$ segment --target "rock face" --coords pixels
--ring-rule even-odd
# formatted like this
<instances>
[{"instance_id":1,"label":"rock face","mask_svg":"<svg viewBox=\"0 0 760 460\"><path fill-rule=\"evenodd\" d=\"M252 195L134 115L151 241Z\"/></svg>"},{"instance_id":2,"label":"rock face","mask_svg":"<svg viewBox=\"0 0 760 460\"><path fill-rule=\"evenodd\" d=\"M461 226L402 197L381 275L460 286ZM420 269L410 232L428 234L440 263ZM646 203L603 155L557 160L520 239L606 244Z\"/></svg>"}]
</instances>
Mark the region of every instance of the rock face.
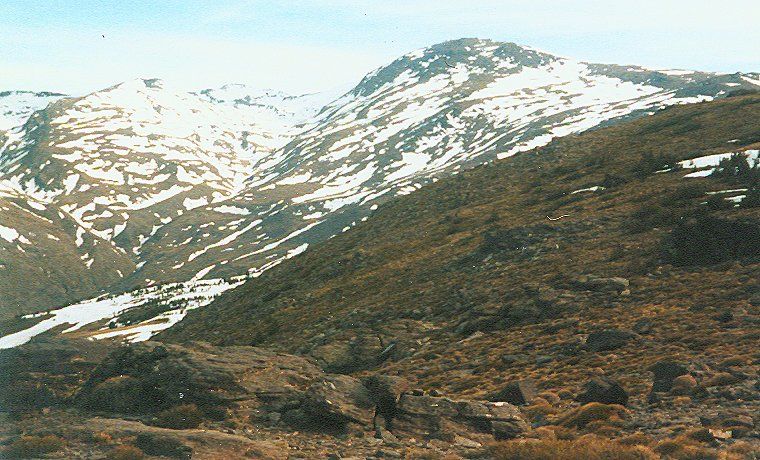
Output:
<instances>
[{"instance_id":1,"label":"rock face","mask_svg":"<svg viewBox=\"0 0 760 460\"><path fill-rule=\"evenodd\" d=\"M116 348L89 371L89 375L69 402L88 412L95 411L116 416L127 414L155 426L187 428L183 425L162 424L168 413L178 416L192 412L199 420L192 428L244 418L250 423L288 430L307 430L336 433L358 430L373 430L378 437L389 442L399 438L458 439L459 444L517 437L529 429L518 408L510 403L447 398L436 392L427 395L421 390L410 392L411 384L399 376L373 375L360 380L347 375L325 373L311 360L248 346L217 347L202 343L183 345L143 342ZM168 445L152 437L141 441L145 451L181 458L188 453L181 445ZM51 349L51 356L70 356L77 350L64 348ZM520 382L521 394L529 400L532 389L528 382ZM35 347L31 344L18 349L23 351Z\"/></svg>"},{"instance_id":2,"label":"rock face","mask_svg":"<svg viewBox=\"0 0 760 460\"><path fill-rule=\"evenodd\" d=\"M146 342L136 345L121 347L108 356L94 371L77 395L79 405L88 409L125 413L148 414L185 404L195 404L210 418L222 418L226 410L235 402L244 400L271 401L301 398L309 384L324 373L305 359L252 347L214 347L196 342L192 347Z\"/></svg>"},{"instance_id":3,"label":"rock face","mask_svg":"<svg viewBox=\"0 0 760 460\"><path fill-rule=\"evenodd\" d=\"M325 377L311 386L306 393L303 406L306 413L313 417L316 423L331 425L344 425L352 422L367 426L371 425L375 406L366 387L358 380L345 375L334 375Z\"/></svg>"},{"instance_id":4,"label":"rock face","mask_svg":"<svg viewBox=\"0 0 760 460\"><path fill-rule=\"evenodd\" d=\"M584 385L583 392L576 399L582 404L587 404L592 402L596 402L606 404L617 404L625 406L628 402L628 395L625 389L617 382L609 378L602 377L593 379Z\"/></svg>"}]
</instances>

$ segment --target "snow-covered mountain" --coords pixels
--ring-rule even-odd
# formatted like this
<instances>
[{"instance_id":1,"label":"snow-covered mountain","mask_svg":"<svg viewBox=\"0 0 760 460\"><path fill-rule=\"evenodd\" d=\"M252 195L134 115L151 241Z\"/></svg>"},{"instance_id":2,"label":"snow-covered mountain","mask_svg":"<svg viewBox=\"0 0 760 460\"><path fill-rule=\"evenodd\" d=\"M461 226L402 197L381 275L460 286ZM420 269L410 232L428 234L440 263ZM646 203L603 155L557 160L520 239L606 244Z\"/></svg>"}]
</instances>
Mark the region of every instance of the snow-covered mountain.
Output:
<instances>
[{"instance_id":1,"label":"snow-covered mountain","mask_svg":"<svg viewBox=\"0 0 760 460\"><path fill-rule=\"evenodd\" d=\"M63 239L76 256L71 260L91 271L102 264L107 277L95 283L98 290L119 291L166 282L178 282L258 273L364 220L379 203L467 167L546 144L555 138L631 117L643 116L670 105L710 100L736 90L760 88L759 74L720 74L686 71L657 71L640 67L582 63L513 44L464 38L411 52L370 73L348 93L293 96L232 85L190 93L172 90L167 82L137 79L83 97L58 100L9 133L0 154L0 181L9 193L66 222L69 231ZM9 280L40 276L25 264L16 263L29 248L40 248L45 235L25 227L22 210L7 206L16 216L7 230L24 236L29 244L0 239L0 252L7 268L0 267L0 299L15 288ZM18 299L18 309L39 310L41 293L33 304ZM101 260L86 244L110 250ZM42 250L43 261L62 249Z\"/></svg>"},{"instance_id":2,"label":"snow-covered mountain","mask_svg":"<svg viewBox=\"0 0 760 460\"><path fill-rule=\"evenodd\" d=\"M757 75L722 75L700 72L648 70L640 67L588 64L558 57L509 43L465 39L440 44L410 53L367 75L354 89L324 108L310 126L268 157L269 166L260 168L247 180L244 190L217 207L198 208L204 228L193 225L194 216L186 215L163 227L143 248L152 260L136 273L137 281L173 276L178 280L198 276L224 276L263 269L365 219L375 205L398 194L409 193L437 177L445 177L463 168L545 144L554 138L625 118L646 115L669 105L709 100L740 88L757 87Z\"/></svg>"},{"instance_id":3,"label":"snow-covered mountain","mask_svg":"<svg viewBox=\"0 0 760 460\"><path fill-rule=\"evenodd\" d=\"M47 92L18 91L0 91L0 136L5 132L22 124L34 111L42 109L50 103L65 96L63 93Z\"/></svg>"}]
</instances>

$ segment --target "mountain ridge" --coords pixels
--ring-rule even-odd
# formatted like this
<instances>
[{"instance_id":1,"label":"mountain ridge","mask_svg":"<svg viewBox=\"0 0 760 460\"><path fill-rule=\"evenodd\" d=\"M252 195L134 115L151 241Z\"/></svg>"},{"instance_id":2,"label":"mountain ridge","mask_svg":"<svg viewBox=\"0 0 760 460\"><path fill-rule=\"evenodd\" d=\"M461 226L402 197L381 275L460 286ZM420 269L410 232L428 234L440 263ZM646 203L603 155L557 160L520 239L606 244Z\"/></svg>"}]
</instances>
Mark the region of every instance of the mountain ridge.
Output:
<instances>
[{"instance_id":1,"label":"mountain ridge","mask_svg":"<svg viewBox=\"0 0 760 460\"><path fill-rule=\"evenodd\" d=\"M223 92L166 93L158 80L143 80L123 96L128 103L138 92L148 112L139 123L119 114L119 104L108 105L108 92L119 91L120 85L78 99L55 102L49 115L36 115L40 124L12 135L0 157L0 177L9 187L36 197L74 221L70 227L83 229L96 240L120 253L120 266L99 289L121 292L147 285L259 273L366 219L378 204L473 166L543 145L553 138L653 112L670 105L722 97L737 89L756 87L750 81L755 74L723 75L695 72L672 75L635 66L610 66L569 60L514 44L462 38L408 53L367 75L355 88L320 109L310 108L311 117L279 148L267 143L278 137L255 123L255 113L237 111L225 129L218 126L228 110L275 107L266 100L282 96L268 91L247 98L262 104L237 104L242 88L231 84ZM88 112L73 112L80 125L51 124L57 111L70 111L79 100ZM184 161L164 159L182 144L197 165L194 170ZM181 119L184 125L195 119L199 132L172 132L172 124ZM133 172L149 167L155 178L141 178ZM40 131L58 137L37 145ZM7 252L21 247L16 240ZM70 236L78 242L81 229Z\"/></svg>"}]
</instances>

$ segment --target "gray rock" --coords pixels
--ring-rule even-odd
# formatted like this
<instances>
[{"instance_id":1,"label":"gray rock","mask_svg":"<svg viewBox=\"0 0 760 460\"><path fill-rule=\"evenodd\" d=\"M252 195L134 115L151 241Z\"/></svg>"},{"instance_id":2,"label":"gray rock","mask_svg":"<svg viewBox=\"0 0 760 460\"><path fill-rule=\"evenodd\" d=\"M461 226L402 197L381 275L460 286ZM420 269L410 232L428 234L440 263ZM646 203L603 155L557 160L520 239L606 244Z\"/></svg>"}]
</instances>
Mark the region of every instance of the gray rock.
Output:
<instances>
[{"instance_id":1,"label":"gray rock","mask_svg":"<svg viewBox=\"0 0 760 460\"><path fill-rule=\"evenodd\" d=\"M582 404L586 404L592 402L597 402L607 404L614 404L627 405L628 399L628 395L625 389L616 381L605 377L595 378L588 382L584 386L583 392L576 399Z\"/></svg>"},{"instance_id":2,"label":"gray rock","mask_svg":"<svg viewBox=\"0 0 760 460\"><path fill-rule=\"evenodd\" d=\"M630 332L617 329L607 329L593 332L589 335L586 341L586 347L593 352L614 350L624 346L636 336Z\"/></svg>"},{"instance_id":3,"label":"gray rock","mask_svg":"<svg viewBox=\"0 0 760 460\"><path fill-rule=\"evenodd\" d=\"M357 423L368 426L372 423L375 406L366 387L358 380L346 375L334 375L326 377L309 387L306 393L303 405L303 409L317 422L332 425L344 425L348 423Z\"/></svg>"},{"instance_id":4,"label":"gray rock","mask_svg":"<svg viewBox=\"0 0 760 460\"><path fill-rule=\"evenodd\" d=\"M503 389L495 393L489 397L489 400L494 401L501 401L516 405L523 405L530 404L535 396L536 392L534 381L530 379L525 379L508 383Z\"/></svg>"}]
</instances>

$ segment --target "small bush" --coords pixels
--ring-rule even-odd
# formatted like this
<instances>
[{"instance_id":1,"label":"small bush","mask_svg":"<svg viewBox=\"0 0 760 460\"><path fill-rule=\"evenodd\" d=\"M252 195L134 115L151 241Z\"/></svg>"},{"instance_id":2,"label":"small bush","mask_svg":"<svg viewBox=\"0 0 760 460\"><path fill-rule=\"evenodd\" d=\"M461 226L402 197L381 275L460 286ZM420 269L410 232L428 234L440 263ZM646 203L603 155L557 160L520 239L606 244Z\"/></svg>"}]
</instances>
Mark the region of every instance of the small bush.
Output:
<instances>
[{"instance_id":1,"label":"small bush","mask_svg":"<svg viewBox=\"0 0 760 460\"><path fill-rule=\"evenodd\" d=\"M121 445L116 447L110 452L106 458L109 460L141 460L145 458L144 452L140 449L134 446L128 445Z\"/></svg>"},{"instance_id":2,"label":"small bush","mask_svg":"<svg viewBox=\"0 0 760 460\"><path fill-rule=\"evenodd\" d=\"M574 441L556 440L547 439L541 440L512 441L498 444L492 447L493 458L499 460L576 460L580 459L589 460L653 460L659 457L645 446L633 446L620 444L606 439L594 437L585 437Z\"/></svg>"},{"instance_id":3,"label":"small bush","mask_svg":"<svg viewBox=\"0 0 760 460\"><path fill-rule=\"evenodd\" d=\"M748 157L742 153L737 153L727 158L722 159L719 164L711 174L710 177L716 177L736 183L746 183L757 184L760 179L760 163L750 164Z\"/></svg>"},{"instance_id":4,"label":"small bush","mask_svg":"<svg viewBox=\"0 0 760 460\"><path fill-rule=\"evenodd\" d=\"M154 425L161 427L175 429L187 429L196 428L204 421L203 413L199 410L195 404L188 404L174 407L163 411L157 414Z\"/></svg>"},{"instance_id":5,"label":"small bush","mask_svg":"<svg viewBox=\"0 0 760 460\"><path fill-rule=\"evenodd\" d=\"M23 436L14 442L6 449L4 453L7 458L27 459L41 456L58 451L64 448L65 444L64 440L54 435L47 435L45 436Z\"/></svg>"},{"instance_id":6,"label":"small bush","mask_svg":"<svg viewBox=\"0 0 760 460\"><path fill-rule=\"evenodd\" d=\"M730 373L724 372L717 374L705 382L705 387L715 387L731 385L741 382L742 380L741 378Z\"/></svg>"}]
</instances>

